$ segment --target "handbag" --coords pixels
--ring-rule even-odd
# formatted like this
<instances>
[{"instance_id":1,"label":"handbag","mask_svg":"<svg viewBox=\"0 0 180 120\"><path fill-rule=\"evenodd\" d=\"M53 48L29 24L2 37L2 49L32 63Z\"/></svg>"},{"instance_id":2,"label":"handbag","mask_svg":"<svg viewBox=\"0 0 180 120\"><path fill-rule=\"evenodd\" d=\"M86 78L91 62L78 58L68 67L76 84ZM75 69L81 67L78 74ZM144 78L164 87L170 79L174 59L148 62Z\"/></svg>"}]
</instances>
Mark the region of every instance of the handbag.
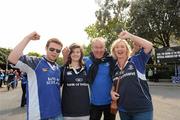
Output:
<instances>
[{"instance_id":1,"label":"handbag","mask_svg":"<svg viewBox=\"0 0 180 120\"><path fill-rule=\"evenodd\" d=\"M110 108L110 112L115 115L116 115L116 114L118 110L118 102L119 98L118 100L112 100L111 103ZM119 88L120 78L118 77L117 83L115 87L115 90L113 91L118 92L119 90Z\"/></svg>"}]
</instances>

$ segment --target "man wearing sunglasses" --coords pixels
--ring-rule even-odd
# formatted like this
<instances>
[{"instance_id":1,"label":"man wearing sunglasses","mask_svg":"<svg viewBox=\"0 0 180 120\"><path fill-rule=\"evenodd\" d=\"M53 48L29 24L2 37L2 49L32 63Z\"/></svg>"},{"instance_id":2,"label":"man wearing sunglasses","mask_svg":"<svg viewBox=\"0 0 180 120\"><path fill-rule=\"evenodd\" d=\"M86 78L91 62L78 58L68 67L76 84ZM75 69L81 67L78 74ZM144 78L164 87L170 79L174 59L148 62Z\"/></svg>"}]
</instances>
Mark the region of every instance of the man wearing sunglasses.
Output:
<instances>
[{"instance_id":1,"label":"man wearing sunglasses","mask_svg":"<svg viewBox=\"0 0 180 120\"><path fill-rule=\"evenodd\" d=\"M28 83L27 107L27 119L30 120L62 120L61 104L60 93L60 68L55 62L60 53L63 46L61 42L56 38L49 39L47 43L45 48L46 50L46 55L40 58L27 56L28 55L22 55L24 49L28 43L32 40L39 40L41 36L36 33L37 32L32 32L23 39L14 49L10 54L8 58L8 60L18 68L27 73Z\"/></svg>"}]
</instances>

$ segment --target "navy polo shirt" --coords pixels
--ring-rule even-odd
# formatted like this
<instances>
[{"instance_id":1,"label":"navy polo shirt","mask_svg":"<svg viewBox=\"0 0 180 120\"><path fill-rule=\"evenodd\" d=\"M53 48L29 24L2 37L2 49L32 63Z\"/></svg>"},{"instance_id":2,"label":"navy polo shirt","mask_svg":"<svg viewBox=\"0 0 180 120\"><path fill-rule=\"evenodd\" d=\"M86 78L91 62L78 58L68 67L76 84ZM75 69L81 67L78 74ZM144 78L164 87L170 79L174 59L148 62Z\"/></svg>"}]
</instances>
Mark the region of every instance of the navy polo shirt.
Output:
<instances>
[{"instance_id":1,"label":"navy polo shirt","mask_svg":"<svg viewBox=\"0 0 180 120\"><path fill-rule=\"evenodd\" d=\"M120 77L120 86L119 91L118 91L120 95L119 106L119 111L128 112L142 112L151 111L153 110L152 101L147 82L145 74L145 66L148 61L150 57L150 55L149 54L145 54L143 48L138 54L131 57L123 70L120 70L118 64L116 64L115 68L115 72L113 78L115 86L117 82L117 81L116 77Z\"/></svg>"}]
</instances>

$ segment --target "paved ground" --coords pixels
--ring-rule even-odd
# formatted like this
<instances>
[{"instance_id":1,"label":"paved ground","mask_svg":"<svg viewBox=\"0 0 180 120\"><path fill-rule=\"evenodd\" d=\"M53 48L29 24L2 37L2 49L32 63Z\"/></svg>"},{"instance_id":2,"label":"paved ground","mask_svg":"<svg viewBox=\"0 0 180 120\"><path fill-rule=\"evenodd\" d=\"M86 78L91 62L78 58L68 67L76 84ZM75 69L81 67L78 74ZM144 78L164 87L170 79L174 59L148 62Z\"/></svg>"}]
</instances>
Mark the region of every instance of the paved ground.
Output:
<instances>
[{"instance_id":1,"label":"paved ground","mask_svg":"<svg viewBox=\"0 0 180 120\"><path fill-rule=\"evenodd\" d=\"M178 85L176 85L168 83L149 83L150 87L150 92L151 90L153 100L154 108L154 120L180 120L180 84ZM26 119L25 108L18 107L20 106L21 92L21 88L18 86L19 87L14 90L7 91L5 88L0 88L0 120L24 120ZM119 120L119 116L117 116L117 120Z\"/></svg>"}]
</instances>

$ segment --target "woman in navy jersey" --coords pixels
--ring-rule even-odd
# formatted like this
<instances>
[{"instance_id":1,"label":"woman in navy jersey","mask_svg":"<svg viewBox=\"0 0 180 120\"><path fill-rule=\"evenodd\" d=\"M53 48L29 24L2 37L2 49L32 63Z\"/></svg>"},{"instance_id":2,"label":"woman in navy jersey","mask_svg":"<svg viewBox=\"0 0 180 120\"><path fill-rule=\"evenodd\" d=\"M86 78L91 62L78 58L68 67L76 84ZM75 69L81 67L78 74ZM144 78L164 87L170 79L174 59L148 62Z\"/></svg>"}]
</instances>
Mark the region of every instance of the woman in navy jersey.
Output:
<instances>
[{"instance_id":1,"label":"woman in navy jersey","mask_svg":"<svg viewBox=\"0 0 180 120\"><path fill-rule=\"evenodd\" d=\"M113 56L117 61L114 71L113 76L113 80L114 84L112 88L111 95L113 100L115 100L119 99L118 102L118 108L120 115L121 120L152 120L153 118L153 110L152 101L147 82L145 75L145 66L148 61L150 57L150 53L152 49L152 43L144 39L134 35L126 31L124 31L119 34L119 39L115 40L112 45L111 50L111 52ZM125 40L129 39L136 44L142 47L139 52L133 55L131 53L131 49L127 41ZM119 85L119 89L118 93L114 92L114 89L117 83L117 80L120 80Z\"/></svg>"},{"instance_id":2,"label":"woman in navy jersey","mask_svg":"<svg viewBox=\"0 0 180 120\"><path fill-rule=\"evenodd\" d=\"M68 57L66 64L62 68L62 87L63 85L62 92L62 108L64 120L89 120L89 106L90 102L89 97L89 87L87 79L87 75L85 67L82 58L83 60L83 51L80 45L78 45L74 43L69 48L70 51Z\"/></svg>"}]
</instances>

